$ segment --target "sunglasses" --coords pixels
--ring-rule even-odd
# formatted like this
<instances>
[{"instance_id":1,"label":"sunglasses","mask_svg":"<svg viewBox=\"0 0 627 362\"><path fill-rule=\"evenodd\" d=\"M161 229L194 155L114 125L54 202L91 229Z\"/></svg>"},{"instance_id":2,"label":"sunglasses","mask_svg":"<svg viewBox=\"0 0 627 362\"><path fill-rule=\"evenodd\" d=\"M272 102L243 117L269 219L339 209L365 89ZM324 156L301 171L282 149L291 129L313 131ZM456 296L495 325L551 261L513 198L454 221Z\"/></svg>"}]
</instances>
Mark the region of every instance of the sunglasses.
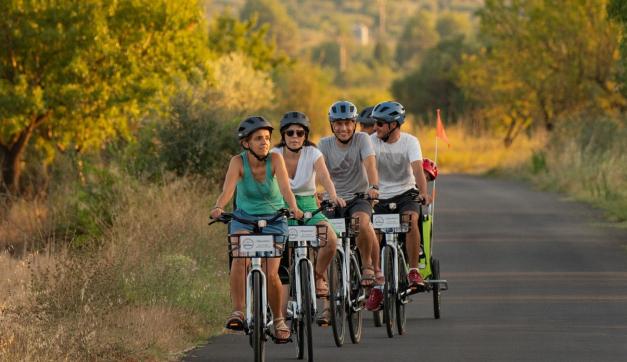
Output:
<instances>
[{"instance_id":1,"label":"sunglasses","mask_svg":"<svg viewBox=\"0 0 627 362\"><path fill-rule=\"evenodd\" d=\"M289 130L285 131L285 134L290 137L304 137L305 135L305 131L303 130Z\"/></svg>"},{"instance_id":2,"label":"sunglasses","mask_svg":"<svg viewBox=\"0 0 627 362\"><path fill-rule=\"evenodd\" d=\"M377 127L383 127L386 123L387 125L387 122L381 121L376 121L375 123Z\"/></svg>"}]
</instances>

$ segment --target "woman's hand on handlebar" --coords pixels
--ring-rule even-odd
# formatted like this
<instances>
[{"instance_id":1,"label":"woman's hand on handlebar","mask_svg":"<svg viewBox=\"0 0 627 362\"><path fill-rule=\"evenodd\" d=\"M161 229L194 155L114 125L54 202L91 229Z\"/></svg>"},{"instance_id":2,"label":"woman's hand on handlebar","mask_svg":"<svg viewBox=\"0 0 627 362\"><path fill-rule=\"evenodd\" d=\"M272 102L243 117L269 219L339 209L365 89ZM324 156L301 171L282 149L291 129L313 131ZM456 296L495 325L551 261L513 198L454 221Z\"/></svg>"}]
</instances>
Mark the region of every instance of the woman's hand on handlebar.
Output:
<instances>
[{"instance_id":1,"label":"woman's hand on handlebar","mask_svg":"<svg viewBox=\"0 0 627 362\"><path fill-rule=\"evenodd\" d=\"M302 219L304 217L304 213L298 208L294 209L291 209L290 211L293 215L295 219Z\"/></svg>"},{"instance_id":2,"label":"woman's hand on handlebar","mask_svg":"<svg viewBox=\"0 0 627 362\"><path fill-rule=\"evenodd\" d=\"M211 209L210 213L210 217L215 220L219 218L222 214L225 211L221 208L219 207L215 207Z\"/></svg>"}]
</instances>

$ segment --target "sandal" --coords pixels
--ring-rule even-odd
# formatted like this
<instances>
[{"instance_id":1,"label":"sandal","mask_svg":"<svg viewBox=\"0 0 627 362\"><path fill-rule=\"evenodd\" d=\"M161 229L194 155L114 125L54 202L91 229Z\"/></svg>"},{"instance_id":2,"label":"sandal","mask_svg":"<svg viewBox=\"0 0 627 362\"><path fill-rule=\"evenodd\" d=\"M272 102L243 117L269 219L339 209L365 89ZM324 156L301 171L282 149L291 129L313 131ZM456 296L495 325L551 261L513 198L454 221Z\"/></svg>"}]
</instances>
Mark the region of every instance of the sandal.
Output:
<instances>
[{"instance_id":1,"label":"sandal","mask_svg":"<svg viewBox=\"0 0 627 362\"><path fill-rule=\"evenodd\" d=\"M242 311L233 311L227 320L224 328L223 332L229 334L241 334L244 330L244 315Z\"/></svg>"},{"instance_id":2,"label":"sandal","mask_svg":"<svg viewBox=\"0 0 627 362\"><path fill-rule=\"evenodd\" d=\"M364 287L368 288L374 286L375 282L375 275L374 271L375 271L374 267L372 265L368 265L366 266L362 266L361 286ZM370 271L367 274L366 271Z\"/></svg>"},{"instance_id":3,"label":"sandal","mask_svg":"<svg viewBox=\"0 0 627 362\"><path fill-rule=\"evenodd\" d=\"M285 322L285 318L282 317L273 319L274 333L275 339L275 343L280 344L289 342L291 333L290 329Z\"/></svg>"},{"instance_id":4,"label":"sandal","mask_svg":"<svg viewBox=\"0 0 627 362\"><path fill-rule=\"evenodd\" d=\"M385 281L385 277L383 273L380 269L375 268L375 285L380 286L384 285Z\"/></svg>"},{"instance_id":5,"label":"sandal","mask_svg":"<svg viewBox=\"0 0 627 362\"><path fill-rule=\"evenodd\" d=\"M326 306L318 316L316 320L316 323L321 327L326 327L330 326L331 314L331 310L329 306Z\"/></svg>"},{"instance_id":6,"label":"sandal","mask_svg":"<svg viewBox=\"0 0 627 362\"><path fill-rule=\"evenodd\" d=\"M319 273L315 272L315 289L316 297L319 298L327 298L329 293L329 289L327 281L324 279L324 275Z\"/></svg>"}]
</instances>

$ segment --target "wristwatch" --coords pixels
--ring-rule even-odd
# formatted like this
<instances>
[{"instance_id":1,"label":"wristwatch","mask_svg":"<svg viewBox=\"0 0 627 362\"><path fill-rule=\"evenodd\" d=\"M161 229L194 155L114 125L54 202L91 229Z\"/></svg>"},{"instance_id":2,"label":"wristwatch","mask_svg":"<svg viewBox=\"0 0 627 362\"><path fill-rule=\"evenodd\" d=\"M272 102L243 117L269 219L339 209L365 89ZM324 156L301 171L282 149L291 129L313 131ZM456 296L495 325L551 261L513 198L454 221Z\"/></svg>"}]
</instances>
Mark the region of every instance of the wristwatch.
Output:
<instances>
[{"instance_id":1,"label":"wristwatch","mask_svg":"<svg viewBox=\"0 0 627 362\"><path fill-rule=\"evenodd\" d=\"M369 185L369 189L372 189L379 190L379 186L375 184L371 184L373 185Z\"/></svg>"}]
</instances>

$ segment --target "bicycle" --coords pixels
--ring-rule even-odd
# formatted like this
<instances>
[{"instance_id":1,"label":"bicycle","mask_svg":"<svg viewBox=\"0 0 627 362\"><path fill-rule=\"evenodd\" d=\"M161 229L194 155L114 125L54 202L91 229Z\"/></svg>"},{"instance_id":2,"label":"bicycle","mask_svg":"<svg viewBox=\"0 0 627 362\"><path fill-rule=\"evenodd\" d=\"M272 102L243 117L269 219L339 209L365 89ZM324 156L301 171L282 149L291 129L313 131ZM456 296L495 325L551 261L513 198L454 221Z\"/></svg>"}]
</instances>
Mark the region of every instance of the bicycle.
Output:
<instances>
[{"instance_id":1,"label":"bicycle","mask_svg":"<svg viewBox=\"0 0 627 362\"><path fill-rule=\"evenodd\" d=\"M440 279L440 264L438 259L433 256L433 234L432 230L433 216L433 210L431 205L428 205L421 214L421 218L419 225L421 236L421 252L419 256L419 270L421 275L425 281L426 286L425 291L432 293L434 318L440 320L441 308L441 291L448 291L448 284L447 280Z\"/></svg>"},{"instance_id":2,"label":"bicycle","mask_svg":"<svg viewBox=\"0 0 627 362\"><path fill-rule=\"evenodd\" d=\"M292 312L292 321L291 328L297 340L296 346L298 359L303 359L306 342L308 360L313 360L312 328L312 322L316 312L315 289L313 265L308 257L309 251L326 245L321 243L319 235L326 235L326 225L305 226L306 219L310 219L317 214L331 206L330 201L323 201L320 207L312 212L305 212L304 220L297 220L299 226L289 226L288 246L290 255L290 300L288 304L288 310Z\"/></svg>"},{"instance_id":3,"label":"bicycle","mask_svg":"<svg viewBox=\"0 0 627 362\"><path fill-rule=\"evenodd\" d=\"M335 344L339 347L343 346L345 335L345 319L347 322L352 343L357 344L361 341L363 323L362 316L363 303L366 298L365 289L361 284L361 263L356 243L359 227L359 218L329 218L329 222L340 235L337 246L336 253L329 267L329 301L331 312L331 322ZM358 193L343 209L349 209L357 199L370 200L365 193Z\"/></svg>"},{"instance_id":4,"label":"bicycle","mask_svg":"<svg viewBox=\"0 0 627 362\"><path fill-rule=\"evenodd\" d=\"M290 215L288 209L279 209L275 215L266 220L253 221L241 218L231 213L222 213L219 218L211 221L209 225L219 222L226 224L232 220L253 226L253 234L232 234L228 235L229 245L229 253L232 258L248 258L252 260L247 274L246 285L246 312L244 324L244 330L254 351L254 361L265 361L265 348L266 336L270 336L274 340L274 335L268 331L273 322L268 321L268 306L266 277L261 266L262 259L281 257L283 250L282 244L285 240L285 235L279 234L262 234L263 230L268 224Z\"/></svg>"}]
</instances>

